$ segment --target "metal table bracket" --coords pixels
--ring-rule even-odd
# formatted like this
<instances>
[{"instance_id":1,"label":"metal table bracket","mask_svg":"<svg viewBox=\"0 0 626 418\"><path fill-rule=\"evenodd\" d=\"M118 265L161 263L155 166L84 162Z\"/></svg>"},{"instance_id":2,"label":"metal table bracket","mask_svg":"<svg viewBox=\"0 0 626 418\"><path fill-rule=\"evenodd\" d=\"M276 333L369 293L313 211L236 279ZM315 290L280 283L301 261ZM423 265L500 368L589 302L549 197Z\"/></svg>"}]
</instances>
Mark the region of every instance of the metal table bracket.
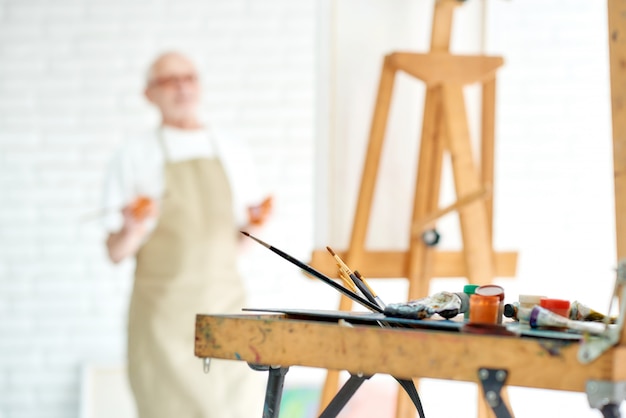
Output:
<instances>
[{"instance_id":1,"label":"metal table bracket","mask_svg":"<svg viewBox=\"0 0 626 418\"><path fill-rule=\"evenodd\" d=\"M211 358L203 358L203 370L205 374L208 374L210 371L211 362Z\"/></svg>"},{"instance_id":2,"label":"metal table bracket","mask_svg":"<svg viewBox=\"0 0 626 418\"><path fill-rule=\"evenodd\" d=\"M610 313L615 302L619 303L619 314L616 322L617 326L611 329L607 328L604 333L592 340L583 342L579 349L578 358L581 363L586 364L595 360L604 353L619 342L626 318L626 259L622 259L618 264L614 288L608 311Z\"/></svg>"},{"instance_id":3,"label":"metal table bracket","mask_svg":"<svg viewBox=\"0 0 626 418\"><path fill-rule=\"evenodd\" d=\"M621 416L620 411L620 405L623 400L626 399L626 382L596 381L589 381L586 385L586 393L590 407L596 409L600 410L605 418L618 418Z\"/></svg>"},{"instance_id":4,"label":"metal table bracket","mask_svg":"<svg viewBox=\"0 0 626 418\"><path fill-rule=\"evenodd\" d=\"M497 418L513 418L506 404L501 396L501 391L505 384L508 375L508 371L503 369L498 369L480 368L478 371L478 375L479 381L482 387L485 398Z\"/></svg>"}]
</instances>

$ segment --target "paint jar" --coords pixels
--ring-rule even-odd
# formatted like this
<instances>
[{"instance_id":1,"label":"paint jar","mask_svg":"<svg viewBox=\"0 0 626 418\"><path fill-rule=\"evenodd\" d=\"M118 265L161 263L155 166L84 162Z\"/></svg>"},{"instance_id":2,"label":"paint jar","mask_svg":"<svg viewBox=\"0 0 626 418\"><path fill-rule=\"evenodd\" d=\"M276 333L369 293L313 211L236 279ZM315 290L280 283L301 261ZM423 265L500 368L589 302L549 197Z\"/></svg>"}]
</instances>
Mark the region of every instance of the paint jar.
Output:
<instances>
[{"instance_id":1,"label":"paint jar","mask_svg":"<svg viewBox=\"0 0 626 418\"><path fill-rule=\"evenodd\" d=\"M531 310L535 306L540 306L540 300L547 297L543 295L520 294L518 299L519 303L519 308ZM525 318L520 318L519 321L525 323L529 323Z\"/></svg>"},{"instance_id":2,"label":"paint jar","mask_svg":"<svg viewBox=\"0 0 626 418\"><path fill-rule=\"evenodd\" d=\"M464 286L463 291L464 293L468 295L468 299L469 298L475 293L475 291L477 287L478 289L479 285L473 284L468 284ZM465 320L469 320L469 309L467 309L464 313L464 318Z\"/></svg>"},{"instance_id":3,"label":"paint jar","mask_svg":"<svg viewBox=\"0 0 626 418\"><path fill-rule=\"evenodd\" d=\"M540 306L546 309L564 317L569 319L570 301L568 300L557 299L551 298L542 298L540 301Z\"/></svg>"},{"instance_id":4,"label":"paint jar","mask_svg":"<svg viewBox=\"0 0 626 418\"><path fill-rule=\"evenodd\" d=\"M499 309L500 305L500 300L498 296L484 296L476 293L470 296L470 306L469 323L488 324L497 324L498 322Z\"/></svg>"},{"instance_id":5,"label":"paint jar","mask_svg":"<svg viewBox=\"0 0 626 418\"><path fill-rule=\"evenodd\" d=\"M501 324L503 320L504 302L504 289L500 286L492 284L487 285L483 285L476 288L475 293L482 296L496 296L499 301L497 321L496 323Z\"/></svg>"}]
</instances>

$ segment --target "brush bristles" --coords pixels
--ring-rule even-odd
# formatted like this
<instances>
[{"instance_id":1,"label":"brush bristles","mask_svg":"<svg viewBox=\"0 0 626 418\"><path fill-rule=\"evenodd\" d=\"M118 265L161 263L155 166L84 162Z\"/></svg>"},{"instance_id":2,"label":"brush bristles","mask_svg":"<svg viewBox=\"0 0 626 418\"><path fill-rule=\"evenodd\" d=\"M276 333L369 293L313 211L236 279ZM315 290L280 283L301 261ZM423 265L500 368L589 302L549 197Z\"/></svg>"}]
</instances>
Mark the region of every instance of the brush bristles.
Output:
<instances>
[{"instance_id":1,"label":"brush bristles","mask_svg":"<svg viewBox=\"0 0 626 418\"><path fill-rule=\"evenodd\" d=\"M240 231L242 234L252 239L262 245L269 249L271 249L271 246L263 241L253 236L247 232L245 231Z\"/></svg>"}]
</instances>

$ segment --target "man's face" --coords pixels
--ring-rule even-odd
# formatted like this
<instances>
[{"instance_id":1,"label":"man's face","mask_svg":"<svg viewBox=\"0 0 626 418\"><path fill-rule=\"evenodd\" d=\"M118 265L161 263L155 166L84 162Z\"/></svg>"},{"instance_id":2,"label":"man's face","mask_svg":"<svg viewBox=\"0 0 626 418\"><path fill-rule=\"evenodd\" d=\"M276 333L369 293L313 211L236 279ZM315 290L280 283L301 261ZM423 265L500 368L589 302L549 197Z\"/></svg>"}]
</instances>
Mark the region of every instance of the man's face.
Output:
<instances>
[{"instance_id":1,"label":"man's face","mask_svg":"<svg viewBox=\"0 0 626 418\"><path fill-rule=\"evenodd\" d=\"M200 95L200 88L196 69L190 60L179 54L167 54L158 59L152 67L145 94L149 101L158 106L165 119L181 119L191 117L195 117L199 103Z\"/></svg>"}]
</instances>

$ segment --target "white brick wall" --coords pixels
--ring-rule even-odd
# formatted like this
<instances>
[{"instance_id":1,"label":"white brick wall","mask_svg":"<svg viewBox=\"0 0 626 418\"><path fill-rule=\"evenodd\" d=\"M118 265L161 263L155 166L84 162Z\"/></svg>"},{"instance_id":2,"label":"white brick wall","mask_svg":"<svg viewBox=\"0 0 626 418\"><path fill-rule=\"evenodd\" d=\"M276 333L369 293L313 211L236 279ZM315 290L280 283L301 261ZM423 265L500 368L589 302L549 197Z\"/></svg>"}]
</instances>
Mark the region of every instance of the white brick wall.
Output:
<instances>
[{"instance_id":1,"label":"white brick wall","mask_svg":"<svg viewBox=\"0 0 626 418\"><path fill-rule=\"evenodd\" d=\"M141 97L143 74L150 59L163 49L177 48L190 53L201 66L205 92L205 111L220 123L238 125L251 142L262 180L275 190L277 209L272 225L263 233L303 259L310 254L312 206L315 1L189 0L0 0L0 418L69 418L78 416L81 365L124 361L126 307L130 282L130 262L115 268L106 261L103 245L104 236L97 223L80 223L80 216L99 207L104 168L114 148L131 133L154 125L157 116ZM292 294L293 304L314 283L272 256L251 246L242 264L252 292L252 305L265 307L280 304L285 291Z\"/></svg>"}]
</instances>

